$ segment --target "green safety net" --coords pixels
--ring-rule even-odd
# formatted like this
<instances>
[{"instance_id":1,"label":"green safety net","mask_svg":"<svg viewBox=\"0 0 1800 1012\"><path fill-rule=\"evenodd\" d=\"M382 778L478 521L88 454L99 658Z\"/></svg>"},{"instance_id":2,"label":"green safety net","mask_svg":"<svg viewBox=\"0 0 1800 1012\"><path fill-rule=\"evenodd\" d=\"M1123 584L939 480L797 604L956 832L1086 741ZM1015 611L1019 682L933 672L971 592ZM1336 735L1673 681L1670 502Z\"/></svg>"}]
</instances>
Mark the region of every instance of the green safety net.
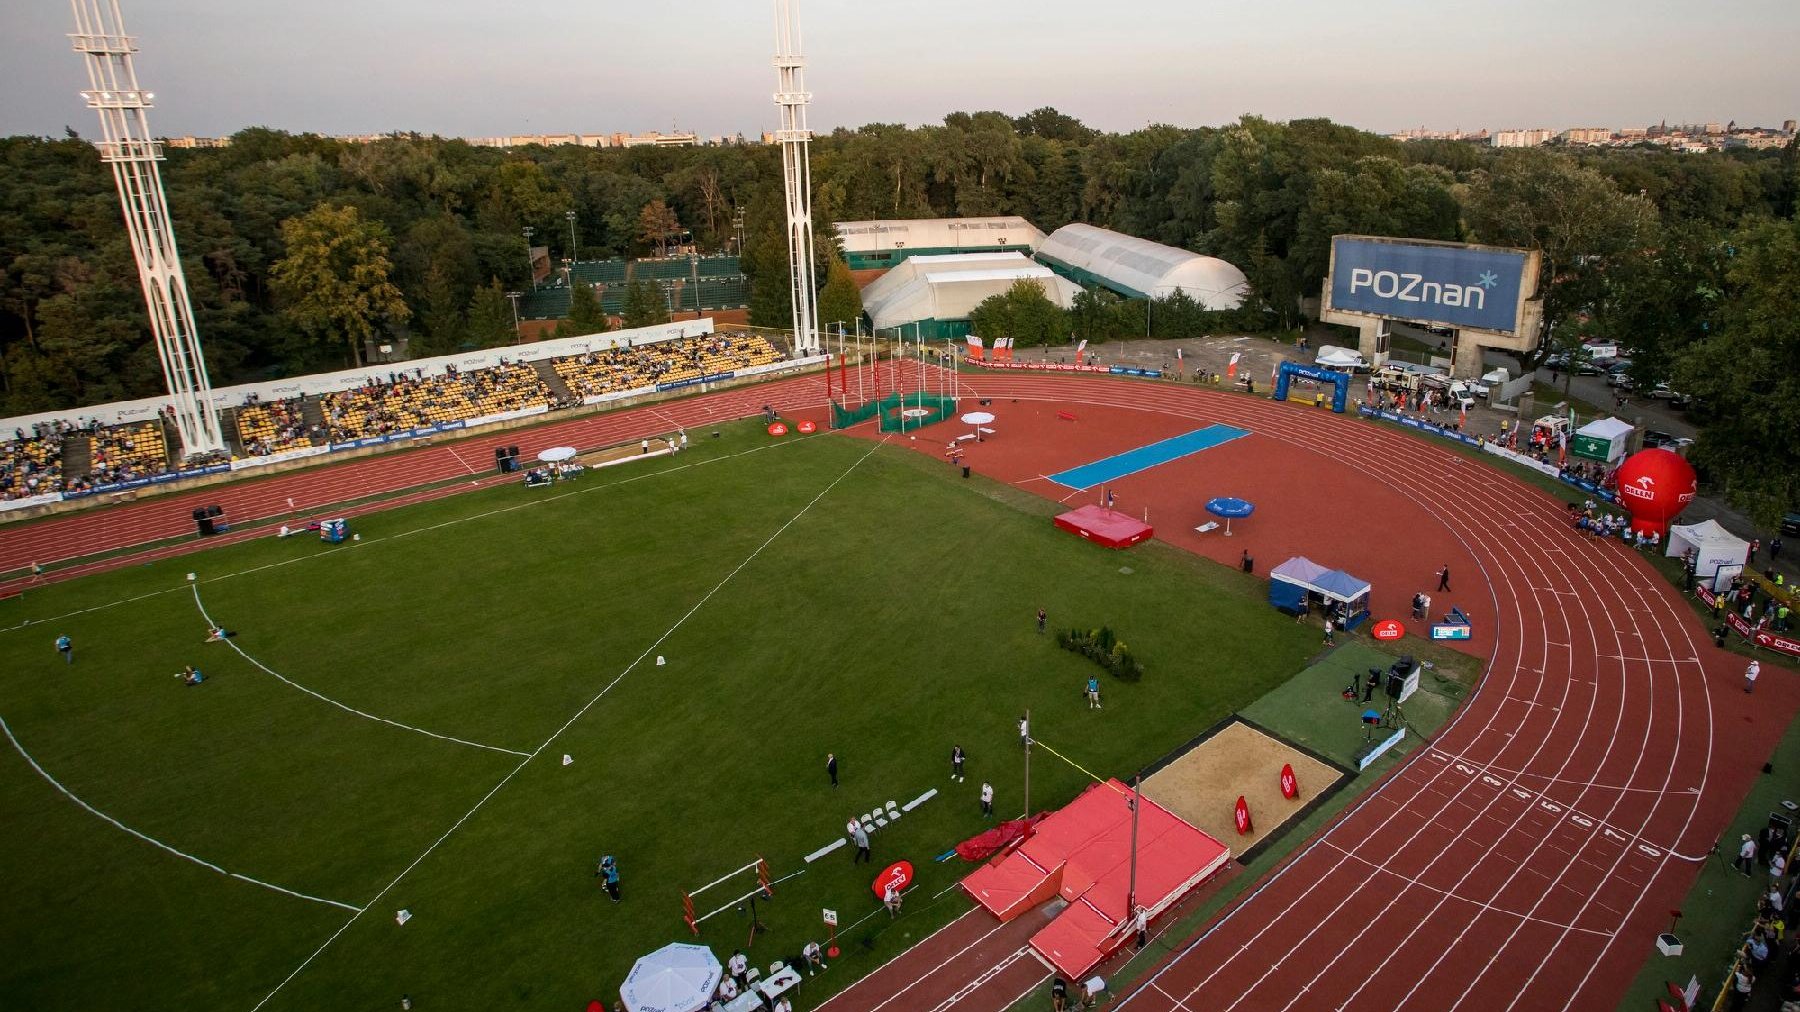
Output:
<instances>
[{"instance_id":1,"label":"green safety net","mask_svg":"<svg viewBox=\"0 0 1800 1012\"><path fill-rule=\"evenodd\" d=\"M956 410L957 398L918 392L904 394L893 393L850 409L832 401L832 428L846 428L877 417L879 431L886 433L913 431L951 416Z\"/></svg>"}]
</instances>

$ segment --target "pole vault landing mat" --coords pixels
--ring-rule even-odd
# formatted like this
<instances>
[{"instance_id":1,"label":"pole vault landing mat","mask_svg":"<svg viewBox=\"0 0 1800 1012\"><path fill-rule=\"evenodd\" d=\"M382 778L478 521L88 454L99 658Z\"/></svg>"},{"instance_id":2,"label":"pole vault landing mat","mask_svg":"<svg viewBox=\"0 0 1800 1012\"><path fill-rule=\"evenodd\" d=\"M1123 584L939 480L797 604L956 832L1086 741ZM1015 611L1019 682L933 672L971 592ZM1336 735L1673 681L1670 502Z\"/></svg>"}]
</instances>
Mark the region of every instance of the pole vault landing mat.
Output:
<instances>
[{"instance_id":1,"label":"pole vault landing mat","mask_svg":"<svg viewBox=\"0 0 1800 1012\"><path fill-rule=\"evenodd\" d=\"M1109 548L1120 549L1128 547L1151 537L1155 533L1152 526L1128 515L1096 504L1086 506L1062 514L1054 518L1054 525L1059 528Z\"/></svg>"},{"instance_id":2,"label":"pole vault landing mat","mask_svg":"<svg viewBox=\"0 0 1800 1012\"><path fill-rule=\"evenodd\" d=\"M1132 913L1127 900L1131 882L1132 821L1129 789L1117 779L1093 786L1067 806L1040 822L1032 835L1006 857L972 872L960 885L972 899L1002 920L1013 918L1055 894L1069 904L1030 939L1030 947L1061 974L1077 979L1131 940ZM1231 853L1223 844L1146 797L1138 817L1136 901L1153 919L1227 864Z\"/></svg>"}]
</instances>

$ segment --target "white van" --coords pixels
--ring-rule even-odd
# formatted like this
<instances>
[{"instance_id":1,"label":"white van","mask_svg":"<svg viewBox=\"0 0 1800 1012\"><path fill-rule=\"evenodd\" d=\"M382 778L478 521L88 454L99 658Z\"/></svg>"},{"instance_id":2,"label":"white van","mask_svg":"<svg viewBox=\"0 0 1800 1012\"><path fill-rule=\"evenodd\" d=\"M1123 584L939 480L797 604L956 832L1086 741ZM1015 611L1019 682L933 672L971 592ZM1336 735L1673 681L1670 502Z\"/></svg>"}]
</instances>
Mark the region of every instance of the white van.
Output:
<instances>
[{"instance_id":1,"label":"white van","mask_svg":"<svg viewBox=\"0 0 1800 1012\"><path fill-rule=\"evenodd\" d=\"M1486 400L1491 400L1491 394L1511 380L1510 373L1504 368L1498 368L1480 377L1474 387L1474 392L1477 397Z\"/></svg>"}]
</instances>

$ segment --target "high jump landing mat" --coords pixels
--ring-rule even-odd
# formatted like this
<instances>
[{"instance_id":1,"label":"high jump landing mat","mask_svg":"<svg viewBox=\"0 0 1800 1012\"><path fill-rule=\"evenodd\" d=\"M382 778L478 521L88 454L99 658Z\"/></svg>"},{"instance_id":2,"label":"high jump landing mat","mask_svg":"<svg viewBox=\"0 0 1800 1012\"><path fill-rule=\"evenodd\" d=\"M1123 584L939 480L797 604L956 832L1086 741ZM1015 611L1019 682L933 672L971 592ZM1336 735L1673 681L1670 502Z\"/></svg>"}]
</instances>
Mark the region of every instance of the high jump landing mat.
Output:
<instances>
[{"instance_id":1,"label":"high jump landing mat","mask_svg":"<svg viewBox=\"0 0 1800 1012\"><path fill-rule=\"evenodd\" d=\"M1155 533L1152 526L1126 514L1095 504L1064 513L1054 518L1054 525L1059 528L1109 548L1119 549L1128 547L1151 537Z\"/></svg>"},{"instance_id":2,"label":"high jump landing mat","mask_svg":"<svg viewBox=\"0 0 1800 1012\"><path fill-rule=\"evenodd\" d=\"M1061 896L1069 905L1030 939L1030 948L1064 975L1077 979L1131 940L1132 914L1127 905L1130 877L1132 820L1129 788L1117 779L1094 785L1067 806L1040 822L1032 836L1003 858L976 870L960 884L967 894L1001 920L1011 919L1052 896ZM1153 919L1227 864L1231 851L1224 845L1145 796L1137 826L1137 901Z\"/></svg>"}]
</instances>

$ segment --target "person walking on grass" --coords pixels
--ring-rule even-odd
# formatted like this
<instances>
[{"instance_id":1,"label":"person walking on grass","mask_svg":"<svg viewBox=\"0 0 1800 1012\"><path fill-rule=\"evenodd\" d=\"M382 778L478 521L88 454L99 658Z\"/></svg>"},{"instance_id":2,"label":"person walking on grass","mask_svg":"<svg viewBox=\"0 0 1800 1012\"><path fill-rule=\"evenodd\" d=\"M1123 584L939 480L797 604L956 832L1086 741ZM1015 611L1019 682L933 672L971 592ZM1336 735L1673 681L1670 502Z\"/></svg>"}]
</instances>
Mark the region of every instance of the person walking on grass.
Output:
<instances>
[{"instance_id":1,"label":"person walking on grass","mask_svg":"<svg viewBox=\"0 0 1800 1012\"><path fill-rule=\"evenodd\" d=\"M1102 708L1100 701L1100 695L1098 677L1091 675L1087 682L1086 695L1090 710L1096 710Z\"/></svg>"},{"instance_id":2,"label":"person walking on grass","mask_svg":"<svg viewBox=\"0 0 1800 1012\"><path fill-rule=\"evenodd\" d=\"M1047 621L1047 615L1046 610L1040 607L1036 613L1036 624L1037 632L1041 634L1045 632Z\"/></svg>"},{"instance_id":3,"label":"person walking on grass","mask_svg":"<svg viewBox=\"0 0 1800 1012\"><path fill-rule=\"evenodd\" d=\"M70 637L66 635L59 635L55 641L55 646L57 650L63 657L66 664L72 665L73 661L72 654L72 641Z\"/></svg>"},{"instance_id":4,"label":"person walking on grass","mask_svg":"<svg viewBox=\"0 0 1800 1012\"><path fill-rule=\"evenodd\" d=\"M1028 717L1022 714L1017 724L1020 741L1022 747L1027 747L1030 742Z\"/></svg>"},{"instance_id":5,"label":"person walking on grass","mask_svg":"<svg viewBox=\"0 0 1800 1012\"><path fill-rule=\"evenodd\" d=\"M1756 843L1750 834L1743 834L1737 857L1734 861L1734 865L1744 876L1749 877L1754 868L1757 851Z\"/></svg>"},{"instance_id":6,"label":"person walking on grass","mask_svg":"<svg viewBox=\"0 0 1800 1012\"><path fill-rule=\"evenodd\" d=\"M1440 592L1447 592L1451 590L1450 585L1450 568L1446 563L1440 570L1438 574L1438 582L1436 590Z\"/></svg>"},{"instance_id":7,"label":"person walking on grass","mask_svg":"<svg viewBox=\"0 0 1800 1012\"><path fill-rule=\"evenodd\" d=\"M621 898L619 869L616 861L612 855L606 855L602 857L596 872L596 877L601 877L603 888L613 902L620 902Z\"/></svg>"},{"instance_id":8,"label":"person walking on grass","mask_svg":"<svg viewBox=\"0 0 1800 1012\"><path fill-rule=\"evenodd\" d=\"M868 832L860 821L853 818L847 823L847 828L856 848L855 854L853 858L853 866L864 861L872 861Z\"/></svg>"},{"instance_id":9,"label":"person walking on grass","mask_svg":"<svg viewBox=\"0 0 1800 1012\"><path fill-rule=\"evenodd\" d=\"M966 756L960 745L953 745L951 756L953 781L961 783L964 779L964 773L963 769Z\"/></svg>"},{"instance_id":10,"label":"person walking on grass","mask_svg":"<svg viewBox=\"0 0 1800 1012\"><path fill-rule=\"evenodd\" d=\"M828 753L826 768L830 782L831 787L835 789L839 786L838 775L838 764L834 753Z\"/></svg>"},{"instance_id":11,"label":"person walking on grass","mask_svg":"<svg viewBox=\"0 0 1800 1012\"><path fill-rule=\"evenodd\" d=\"M982 814L986 818L992 818L994 792L990 783L984 782L981 787L980 794L980 802Z\"/></svg>"},{"instance_id":12,"label":"person walking on grass","mask_svg":"<svg viewBox=\"0 0 1800 1012\"><path fill-rule=\"evenodd\" d=\"M1332 616L1328 612L1323 621L1324 634L1323 645L1331 646L1335 645L1335 622Z\"/></svg>"}]
</instances>

